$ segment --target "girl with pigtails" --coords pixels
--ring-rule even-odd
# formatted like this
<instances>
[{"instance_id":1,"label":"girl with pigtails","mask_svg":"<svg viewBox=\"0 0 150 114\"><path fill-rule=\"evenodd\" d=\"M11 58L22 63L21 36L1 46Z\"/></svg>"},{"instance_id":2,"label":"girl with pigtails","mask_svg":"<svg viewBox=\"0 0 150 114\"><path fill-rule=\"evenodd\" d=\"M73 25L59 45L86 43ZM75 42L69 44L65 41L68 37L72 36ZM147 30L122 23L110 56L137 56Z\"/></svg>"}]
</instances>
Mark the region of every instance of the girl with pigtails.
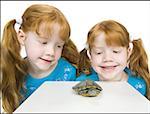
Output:
<instances>
[{"instance_id":1,"label":"girl with pigtails","mask_svg":"<svg viewBox=\"0 0 150 114\"><path fill-rule=\"evenodd\" d=\"M76 47L69 37L71 32L69 24L62 12L55 7L43 4L35 4L26 9L24 13L20 22L19 22L14 19L8 22L5 26L3 33L1 51L2 49L2 60L1 58L2 66L2 105L5 112L12 112L27 98L45 81L74 81L76 77L76 66L77 68L79 54ZM23 58L20 54L21 48L24 45L27 57ZM16 24L19 24L19 29L15 30Z\"/></svg>"},{"instance_id":2,"label":"girl with pigtails","mask_svg":"<svg viewBox=\"0 0 150 114\"><path fill-rule=\"evenodd\" d=\"M113 20L107 20L100 23L98 23L93 27L91 29L88 33L87 40L87 44L86 48L81 51L80 54L79 66L77 71L78 75L81 75L75 80L79 81L89 79L96 81L126 81L138 91L143 95L150 99L150 75L148 67L148 59L142 43L141 39L131 41L129 37L129 34L126 28L121 24Z\"/></svg>"}]
</instances>

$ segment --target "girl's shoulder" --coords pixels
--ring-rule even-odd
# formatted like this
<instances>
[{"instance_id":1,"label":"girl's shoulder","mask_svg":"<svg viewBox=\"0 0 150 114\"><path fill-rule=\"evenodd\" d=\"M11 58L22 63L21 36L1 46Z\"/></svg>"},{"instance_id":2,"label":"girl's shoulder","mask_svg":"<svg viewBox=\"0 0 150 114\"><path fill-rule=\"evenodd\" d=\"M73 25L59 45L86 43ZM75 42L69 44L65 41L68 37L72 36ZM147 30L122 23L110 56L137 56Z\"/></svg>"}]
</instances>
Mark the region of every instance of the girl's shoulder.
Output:
<instances>
[{"instance_id":1,"label":"girl's shoulder","mask_svg":"<svg viewBox=\"0 0 150 114\"><path fill-rule=\"evenodd\" d=\"M146 83L144 79L142 77L136 76L129 76L128 78L128 82L132 84L133 85L138 86L140 89L140 86L145 88L146 87Z\"/></svg>"},{"instance_id":2,"label":"girl's shoulder","mask_svg":"<svg viewBox=\"0 0 150 114\"><path fill-rule=\"evenodd\" d=\"M69 67L75 69L75 68L69 61L64 58L60 58L58 62L60 68L61 67Z\"/></svg>"},{"instance_id":3,"label":"girl's shoulder","mask_svg":"<svg viewBox=\"0 0 150 114\"><path fill-rule=\"evenodd\" d=\"M130 68L125 68L125 72L127 73L128 77L128 81L132 83L139 83L147 85L146 84L145 80L140 76L136 75L134 75L136 74L129 69Z\"/></svg>"},{"instance_id":4,"label":"girl's shoulder","mask_svg":"<svg viewBox=\"0 0 150 114\"><path fill-rule=\"evenodd\" d=\"M126 69L128 76L128 83L131 85L143 95L146 95L146 84L145 80L141 77L136 75L133 73L132 72L130 69L126 68Z\"/></svg>"},{"instance_id":5,"label":"girl's shoulder","mask_svg":"<svg viewBox=\"0 0 150 114\"><path fill-rule=\"evenodd\" d=\"M58 64L54 72L52 73L55 74L57 76L56 79L58 81L74 81L76 77L76 69L69 61L64 58L60 58L58 62Z\"/></svg>"},{"instance_id":6,"label":"girl's shoulder","mask_svg":"<svg viewBox=\"0 0 150 114\"><path fill-rule=\"evenodd\" d=\"M144 79L140 77L134 76L129 76L128 79L128 83L131 85L143 95L146 95L146 83Z\"/></svg>"}]
</instances>

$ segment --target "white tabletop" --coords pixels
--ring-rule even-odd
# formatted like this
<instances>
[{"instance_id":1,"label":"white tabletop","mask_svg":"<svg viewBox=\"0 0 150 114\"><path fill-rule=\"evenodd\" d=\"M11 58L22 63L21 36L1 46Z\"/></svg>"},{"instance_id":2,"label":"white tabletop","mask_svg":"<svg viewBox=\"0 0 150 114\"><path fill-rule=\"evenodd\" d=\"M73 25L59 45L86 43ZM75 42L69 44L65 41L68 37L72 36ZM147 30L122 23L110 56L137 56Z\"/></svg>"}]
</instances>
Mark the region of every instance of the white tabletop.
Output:
<instances>
[{"instance_id":1,"label":"white tabletop","mask_svg":"<svg viewBox=\"0 0 150 114\"><path fill-rule=\"evenodd\" d=\"M24 103L20 105L20 107L14 112L26 112L24 113L31 112L53 112L60 113L58 112L69 113L76 113L81 112L79 113L85 112L83 113L110 112L125 112L123 113L132 112L137 113L141 112L146 113L150 113L150 101L148 100L137 91L131 86L128 83L124 82L97 82L103 89L103 91L96 97L85 97L77 95L72 89L72 85L73 86L80 82L46 82L40 86Z\"/></svg>"}]
</instances>

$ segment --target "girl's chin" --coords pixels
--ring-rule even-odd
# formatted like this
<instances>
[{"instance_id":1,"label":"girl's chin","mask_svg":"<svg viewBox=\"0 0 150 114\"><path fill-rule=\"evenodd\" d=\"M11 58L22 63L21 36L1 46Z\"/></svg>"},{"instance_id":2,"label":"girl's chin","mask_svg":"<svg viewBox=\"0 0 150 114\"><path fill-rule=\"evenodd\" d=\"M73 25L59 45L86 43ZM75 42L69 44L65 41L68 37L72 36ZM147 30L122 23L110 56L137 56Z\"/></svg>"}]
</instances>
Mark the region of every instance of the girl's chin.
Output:
<instances>
[{"instance_id":1,"label":"girl's chin","mask_svg":"<svg viewBox=\"0 0 150 114\"><path fill-rule=\"evenodd\" d=\"M115 70L102 70L100 69L96 71L98 74L103 74L107 76L109 76L110 74L110 76L116 72Z\"/></svg>"},{"instance_id":2,"label":"girl's chin","mask_svg":"<svg viewBox=\"0 0 150 114\"><path fill-rule=\"evenodd\" d=\"M105 73L107 72L103 73L105 72L102 73L101 71L99 74L98 72L100 79L101 80L106 81L110 81L114 79L116 75L112 72L113 73L107 73L109 72Z\"/></svg>"},{"instance_id":3,"label":"girl's chin","mask_svg":"<svg viewBox=\"0 0 150 114\"><path fill-rule=\"evenodd\" d=\"M113 77L107 77L109 76L105 77L101 77L100 80L105 81L112 81L113 79Z\"/></svg>"},{"instance_id":4,"label":"girl's chin","mask_svg":"<svg viewBox=\"0 0 150 114\"><path fill-rule=\"evenodd\" d=\"M43 64L40 64L42 65L38 65L39 70L43 70L42 71L51 69L52 68L56 65L52 64L47 65Z\"/></svg>"}]
</instances>

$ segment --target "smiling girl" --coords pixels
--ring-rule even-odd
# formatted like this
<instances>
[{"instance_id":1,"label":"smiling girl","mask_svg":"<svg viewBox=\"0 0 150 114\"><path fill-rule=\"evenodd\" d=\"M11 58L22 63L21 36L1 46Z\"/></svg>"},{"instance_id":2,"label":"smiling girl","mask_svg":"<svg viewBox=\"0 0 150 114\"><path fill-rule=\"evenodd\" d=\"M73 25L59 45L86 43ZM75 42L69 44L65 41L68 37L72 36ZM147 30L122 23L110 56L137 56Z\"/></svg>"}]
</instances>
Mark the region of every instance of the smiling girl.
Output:
<instances>
[{"instance_id":1,"label":"smiling girl","mask_svg":"<svg viewBox=\"0 0 150 114\"><path fill-rule=\"evenodd\" d=\"M15 18L7 23L4 29L2 41L2 103L3 109L7 112L12 112L27 98L43 83L46 81L71 81L75 80L76 76L76 68L78 60L79 55L75 45L70 38L70 32L71 32L69 24L62 12L56 8L52 6L41 4L35 4L26 9L21 19L22 21L18 22ZM27 56L26 58L22 58L20 54L21 46L24 46ZM15 25L19 23L19 30L15 30Z\"/></svg>"},{"instance_id":2,"label":"smiling girl","mask_svg":"<svg viewBox=\"0 0 150 114\"><path fill-rule=\"evenodd\" d=\"M75 80L84 80L89 79L97 81L126 81L131 85L143 95L150 99L150 76L148 68L147 56L145 51L143 47L141 39L131 41L129 37L129 34L125 27L121 24L115 21L111 20L107 20L97 24L88 32L87 41L87 47L80 52L81 53L80 57L78 73L81 75Z\"/></svg>"}]
</instances>

